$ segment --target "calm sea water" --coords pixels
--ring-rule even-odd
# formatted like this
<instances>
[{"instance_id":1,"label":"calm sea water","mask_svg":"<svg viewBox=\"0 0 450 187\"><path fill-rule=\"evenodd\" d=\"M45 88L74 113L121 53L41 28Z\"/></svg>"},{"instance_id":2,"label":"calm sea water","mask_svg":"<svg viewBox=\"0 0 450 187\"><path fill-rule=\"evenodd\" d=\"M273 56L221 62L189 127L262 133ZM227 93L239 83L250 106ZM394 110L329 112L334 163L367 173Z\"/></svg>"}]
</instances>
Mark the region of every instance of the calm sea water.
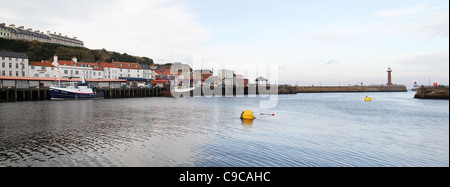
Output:
<instances>
[{"instance_id":1,"label":"calm sea water","mask_svg":"<svg viewBox=\"0 0 450 187\"><path fill-rule=\"evenodd\" d=\"M265 98L152 98L82 101L55 101L0 103L0 166L232 166L276 166L321 166L438 166L449 167L449 100L413 100L414 92L407 93L339 93L280 95L277 107L270 109L259 109L259 102ZM238 118L244 109L252 110L255 114L275 112L275 116L260 116L252 122L243 122ZM369 103L363 102L366 95L372 96L373 101Z\"/></svg>"}]
</instances>

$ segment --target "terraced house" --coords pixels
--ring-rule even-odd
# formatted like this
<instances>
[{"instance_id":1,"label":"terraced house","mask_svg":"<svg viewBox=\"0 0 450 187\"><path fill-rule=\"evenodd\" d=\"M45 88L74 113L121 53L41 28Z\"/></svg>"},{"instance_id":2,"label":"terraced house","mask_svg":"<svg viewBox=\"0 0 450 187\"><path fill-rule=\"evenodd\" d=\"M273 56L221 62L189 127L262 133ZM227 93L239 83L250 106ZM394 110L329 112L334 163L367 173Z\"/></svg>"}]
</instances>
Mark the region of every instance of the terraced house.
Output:
<instances>
[{"instance_id":1,"label":"terraced house","mask_svg":"<svg viewBox=\"0 0 450 187\"><path fill-rule=\"evenodd\" d=\"M0 51L0 65L1 63L0 70L0 76L6 76L23 77L27 77L28 75L28 66L29 66L28 62L28 58L24 53L20 53L4 51Z\"/></svg>"},{"instance_id":2,"label":"terraced house","mask_svg":"<svg viewBox=\"0 0 450 187\"><path fill-rule=\"evenodd\" d=\"M67 35L63 36L61 33L52 32L48 31L45 33L38 30L34 30L31 28L24 29L26 28L23 26L16 27L13 23L8 26L4 23L0 23L0 38L10 39L23 40L31 41L35 40L40 42L60 44L69 46L78 47L84 47L84 42L77 39L77 37L68 37Z\"/></svg>"}]
</instances>

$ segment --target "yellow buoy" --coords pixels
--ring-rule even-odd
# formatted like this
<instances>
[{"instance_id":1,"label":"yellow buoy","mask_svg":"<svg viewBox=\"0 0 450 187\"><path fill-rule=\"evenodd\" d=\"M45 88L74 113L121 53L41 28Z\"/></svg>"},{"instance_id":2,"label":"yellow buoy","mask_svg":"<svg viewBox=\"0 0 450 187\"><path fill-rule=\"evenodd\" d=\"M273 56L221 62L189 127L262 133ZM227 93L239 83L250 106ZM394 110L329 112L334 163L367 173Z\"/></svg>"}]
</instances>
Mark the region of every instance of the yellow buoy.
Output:
<instances>
[{"instance_id":1,"label":"yellow buoy","mask_svg":"<svg viewBox=\"0 0 450 187\"><path fill-rule=\"evenodd\" d=\"M251 120L255 119L255 118L252 111L248 110L244 110L241 115L241 119L247 120Z\"/></svg>"},{"instance_id":2,"label":"yellow buoy","mask_svg":"<svg viewBox=\"0 0 450 187\"><path fill-rule=\"evenodd\" d=\"M371 102L372 101L371 97L365 97L365 102Z\"/></svg>"}]
</instances>

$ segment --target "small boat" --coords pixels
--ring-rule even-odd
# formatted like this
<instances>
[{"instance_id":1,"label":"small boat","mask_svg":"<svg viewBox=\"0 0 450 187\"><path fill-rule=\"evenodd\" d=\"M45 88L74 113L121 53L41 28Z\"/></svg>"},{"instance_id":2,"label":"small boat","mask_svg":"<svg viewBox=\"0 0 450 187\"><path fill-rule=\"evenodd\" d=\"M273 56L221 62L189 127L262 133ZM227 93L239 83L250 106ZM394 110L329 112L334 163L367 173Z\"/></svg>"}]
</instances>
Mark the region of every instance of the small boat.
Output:
<instances>
[{"instance_id":1,"label":"small boat","mask_svg":"<svg viewBox=\"0 0 450 187\"><path fill-rule=\"evenodd\" d=\"M187 93L192 91L196 88L194 87L188 87L187 85L183 85L183 81L182 81L177 85L179 86L174 87L173 90L174 92L179 93Z\"/></svg>"},{"instance_id":2,"label":"small boat","mask_svg":"<svg viewBox=\"0 0 450 187\"><path fill-rule=\"evenodd\" d=\"M50 91L51 99L54 100L66 100L79 99L83 100L90 99L103 99L104 97L104 93L100 91L99 91L95 88L91 87L86 83L84 78L82 78L82 82L81 83L71 82L70 85L63 85L59 83L57 86L53 85L50 87Z\"/></svg>"},{"instance_id":3,"label":"small boat","mask_svg":"<svg viewBox=\"0 0 450 187\"><path fill-rule=\"evenodd\" d=\"M193 91L195 88L183 88L177 87L179 88L175 88L174 91L178 93L184 93Z\"/></svg>"}]
</instances>

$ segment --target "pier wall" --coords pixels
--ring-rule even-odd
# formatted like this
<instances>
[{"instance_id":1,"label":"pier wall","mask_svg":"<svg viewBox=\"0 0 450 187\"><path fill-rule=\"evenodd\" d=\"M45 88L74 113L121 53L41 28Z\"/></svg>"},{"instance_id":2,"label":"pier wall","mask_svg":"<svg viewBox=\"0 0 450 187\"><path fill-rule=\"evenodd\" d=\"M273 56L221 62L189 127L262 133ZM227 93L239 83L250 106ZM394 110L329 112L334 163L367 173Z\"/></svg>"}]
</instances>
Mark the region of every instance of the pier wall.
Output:
<instances>
[{"instance_id":1,"label":"pier wall","mask_svg":"<svg viewBox=\"0 0 450 187\"><path fill-rule=\"evenodd\" d=\"M378 86L322 86L318 87L314 86L304 87L296 87L296 92L299 93L312 93L333 92L407 92L407 90L406 86L402 85L382 85Z\"/></svg>"},{"instance_id":2,"label":"pier wall","mask_svg":"<svg viewBox=\"0 0 450 187\"><path fill-rule=\"evenodd\" d=\"M415 96L415 98L422 99L449 99L449 87L443 87L445 86L437 87L425 87L423 86L419 88Z\"/></svg>"}]
</instances>

